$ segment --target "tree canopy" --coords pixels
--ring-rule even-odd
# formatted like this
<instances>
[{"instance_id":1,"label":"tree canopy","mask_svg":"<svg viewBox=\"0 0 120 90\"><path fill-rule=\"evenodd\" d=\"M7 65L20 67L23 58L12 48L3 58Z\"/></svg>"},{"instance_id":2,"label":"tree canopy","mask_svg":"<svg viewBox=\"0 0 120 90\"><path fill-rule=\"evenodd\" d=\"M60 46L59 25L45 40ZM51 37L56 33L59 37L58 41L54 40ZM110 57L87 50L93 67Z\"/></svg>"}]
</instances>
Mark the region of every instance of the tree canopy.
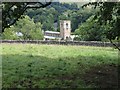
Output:
<instances>
[{"instance_id":1,"label":"tree canopy","mask_svg":"<svg viewBox=\"0 0 120 90\"><path fill-rule=\"evenodd\" d=\"M98 19L94 20L93 21L94 16L92 16L88 19L87 20L87 21L81 24L78 29L75 30L75 34L79 35L79 40L86 41L101 41L105 40L104 34L103 36L104 30L106 28L102 27L100 27L102 26L97 23L98 21Z\"/></svg>"},{"instance_id":2,"label":"tree canopy","mask_svg":"<svg viewBox=\"0 0 120 90\"><path fill-rule=\"evenodd\" d=\"M4 32L4 29L9 27L14 24L15 24L15 23L27 9L33 8L37 9L35 8L43 8L51 4L51 2L45 2L47 3L43 2L44 3L40 2L2 2L2 32Z\"/></svg>"},{"instance_id":3,"label":"tree canopy","mask_svg":"<svg viewBox=\"0 0 120 90\"><path fill-rule=\"evenodd\" d=\"M113 2L95 2L86 4L82 7L90 6L88 5L93 5L95 9L96 8L99 7L100 9L100 11L95 15L94 19L98 18L98 22L102 27L102 25L106 25L107 26L106 28L106 32L104 33L107 39L109 39L112 44L119 50L120 50L120 46L118 42L118 44L113 43L112 39L113 40L117 39L119 43L120 37L120 2L117 1L119 0L117 0Z\"/></svg>"},{"instance_id":4,"label":"tree canopy","mask_svg":"<svg viewBox=\"0 0 120 90\"><path fill-rule=\"evenodd\" d=\"M11 26L9 27L11 28L5 28L5 31L3 33L3 39L10 40L42 40L43 39L42 26L40 22L36 23L34 23L33 19L29 19L31 18L27 16L23 16L26 18L20 19L16 22L17 23Z\"/></svg>"}]
</instances>

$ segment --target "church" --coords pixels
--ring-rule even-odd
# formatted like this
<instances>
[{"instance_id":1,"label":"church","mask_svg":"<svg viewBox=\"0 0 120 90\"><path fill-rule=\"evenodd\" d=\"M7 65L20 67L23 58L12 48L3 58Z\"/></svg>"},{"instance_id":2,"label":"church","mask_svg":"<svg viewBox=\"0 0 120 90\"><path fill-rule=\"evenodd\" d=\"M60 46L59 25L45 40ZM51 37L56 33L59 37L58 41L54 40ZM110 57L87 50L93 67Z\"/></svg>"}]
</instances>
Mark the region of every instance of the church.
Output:
<instances>
[{"instance_id":1,"label":"church","mask_svg":"<svg viewBox=\"0 0 120 90\"><path fill-rule=\"evenodd\" d=\"M44 34L44 40L72 40L73 38L71 36L71 21L69 20L60 20L60 32L50 31L45 31Z\"/></svg>"}]
</instances>

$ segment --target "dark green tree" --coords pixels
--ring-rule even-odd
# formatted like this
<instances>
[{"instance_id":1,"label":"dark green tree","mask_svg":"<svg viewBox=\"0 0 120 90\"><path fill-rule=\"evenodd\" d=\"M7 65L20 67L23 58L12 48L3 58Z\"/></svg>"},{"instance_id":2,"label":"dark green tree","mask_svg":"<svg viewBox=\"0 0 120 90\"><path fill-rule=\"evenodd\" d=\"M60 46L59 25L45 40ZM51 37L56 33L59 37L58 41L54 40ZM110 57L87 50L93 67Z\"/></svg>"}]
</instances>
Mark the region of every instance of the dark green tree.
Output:
<instances>
[{"instance_id":1,"label":"dark green tree","mask_svg":"<svg viewBox=\"0 0 120 90\"><path fill-rule=\"evenodd\" d=\"M2 32L4 32L4 29L9 27L14 24L15 24L15 23L27 9L33 8L37 9L35 8L43 8L51 4L51 0L50 2L2 2Z\"/></svg>"},{"instance_id":2,"label":"dark green tree","mask_svg":"<svg viewBox=\"0 0 120 90\"><path fill-rule=\"evenodd\" d=\"M120 38L120 2L118 2L118 0L113 1L115 2L99 2L102 0L98 1L100 0L97 0L98 2L89 3L84 5L83 7L90 6L88 5L93 5L95 9L96 8L99 7L100 9L100 11L95 15L94 19L98 18L98 22L102 27L102 25L106 25L109 26L105 33L104 33L106 37L107 38L108 38L113 45L120 51L120 46L118 42L118 44L114 43L113 40L118 40L119 43Z\"/></svg>"},{"instance_id":3,"label":"dark green tree","mask_svg":"<svg viewBox=\"0 0 120 90\"><path fill-rule=\"evenodd\" d=\"M91 16L88 20L80 25L78 29L76 29L75 34L77 34L78 35L80 40L87 41L102 41L104 38L103 31L104 33L103 29L104 31L104 27L102 27L97 23L98 19L94 20L93 19L94 16Z\"/></svg>"}]
</instances>

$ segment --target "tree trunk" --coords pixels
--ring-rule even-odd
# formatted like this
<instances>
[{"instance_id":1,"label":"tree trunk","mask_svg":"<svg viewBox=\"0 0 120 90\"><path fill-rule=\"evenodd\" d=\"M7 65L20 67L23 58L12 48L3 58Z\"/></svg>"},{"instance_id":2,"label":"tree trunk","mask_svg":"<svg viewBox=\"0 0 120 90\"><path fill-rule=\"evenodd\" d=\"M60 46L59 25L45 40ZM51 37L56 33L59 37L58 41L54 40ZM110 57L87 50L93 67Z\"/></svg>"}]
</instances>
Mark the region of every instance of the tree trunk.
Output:
<instances>
[{"instance_id":1,"label":"tree trunk","mask_svg":"<svg viewBox=\"0 0 120 90\"><path fill-rule=\"evenodd\" d=\"M113 43L113 41L111 39L110 42L111 42L113 46L116 46L114 47L120 51L120 46L118 41L118 44Z\"/></svg>"}]
</instances>

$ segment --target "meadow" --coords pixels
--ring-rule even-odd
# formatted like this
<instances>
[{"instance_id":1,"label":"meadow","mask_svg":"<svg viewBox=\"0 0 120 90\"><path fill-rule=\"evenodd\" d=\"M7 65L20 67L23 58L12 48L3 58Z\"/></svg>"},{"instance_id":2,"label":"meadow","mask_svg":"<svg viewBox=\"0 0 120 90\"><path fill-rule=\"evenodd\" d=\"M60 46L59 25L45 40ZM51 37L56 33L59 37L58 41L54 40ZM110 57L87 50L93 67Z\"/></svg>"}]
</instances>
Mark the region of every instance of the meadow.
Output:
<instances>
[{"instance_id":1,"label":"meadow","mask_svg":"<svg viewBox=\"0 0 120 90\"><path fill-rule=\"evenodd\" d=\"M49 45L29 44L4 44L3 42L2 47L2 87L5 88L101 88L99 87L106 88L117 88L118 86L118 69L117 71L118 65L118 51L115 49L111 47L102 47L82 46L75 46L65 45L67 46L59 45Z\"/></svg>"}]
</instances>

